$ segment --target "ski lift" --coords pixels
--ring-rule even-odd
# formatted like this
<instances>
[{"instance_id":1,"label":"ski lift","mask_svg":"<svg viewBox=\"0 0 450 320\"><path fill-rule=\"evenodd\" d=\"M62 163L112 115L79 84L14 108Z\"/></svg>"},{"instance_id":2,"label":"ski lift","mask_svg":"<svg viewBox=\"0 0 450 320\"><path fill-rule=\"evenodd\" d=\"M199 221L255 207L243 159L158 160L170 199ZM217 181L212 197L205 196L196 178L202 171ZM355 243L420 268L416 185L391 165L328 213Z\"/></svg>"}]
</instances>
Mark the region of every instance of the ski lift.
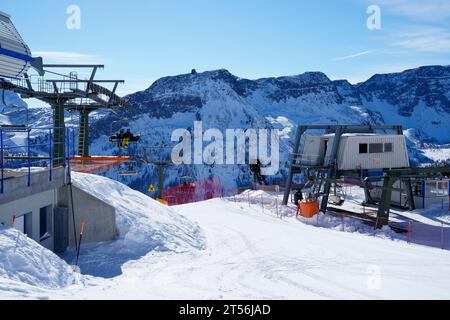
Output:
<instances>
[{"instance_id":1,"label":"ski lift","mask_svg":"<svg viewBox=\"0 0 450 320\"><path fill-rule=\"evenodd\" d=\"M119 129L116 133L113 133L113 125L116 123L128 123L128 119L123 119L125 120L120 120L112 122L110 128L110 139L109 137L110 142L115 143L116 143L119 149L129 149L130 144L136 143L140 141L140 137L139 135L135 135L132 133L130 128L129 128L125 130L123 127Z\"/></svg>"},{"instance_id":2,"label":"ski lift","mask_svg":"<svg viewBox=\"0 0 450 320\"><path fill-rule=\"evenodd\" d=\"M121 176L133 176L137 175L139 171L138 169L138 165L136 161L129 161L120 165L119 168L118 175Z\"/></svg>"}]
</instances>

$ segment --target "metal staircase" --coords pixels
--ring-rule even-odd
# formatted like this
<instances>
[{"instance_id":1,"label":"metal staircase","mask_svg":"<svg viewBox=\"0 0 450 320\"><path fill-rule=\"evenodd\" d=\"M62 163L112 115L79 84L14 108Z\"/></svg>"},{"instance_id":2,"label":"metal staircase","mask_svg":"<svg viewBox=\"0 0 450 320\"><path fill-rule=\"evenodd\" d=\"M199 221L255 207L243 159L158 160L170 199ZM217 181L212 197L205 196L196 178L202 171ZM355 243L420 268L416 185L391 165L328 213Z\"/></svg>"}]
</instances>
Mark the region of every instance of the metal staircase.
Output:
<instances>
[{"instance_id":1,"label":"metal staircase","mask_svg":"<svg viewBox=\"0 0 450 320\"><path fill-rule=\"evenodd\" d=\"M88 156L89 154L89 123L88 119L90 111L85 109L80 111L80 120L79 125L78 140L78 144L77 155L82 156Z\"/></svg>"}]
</instances>

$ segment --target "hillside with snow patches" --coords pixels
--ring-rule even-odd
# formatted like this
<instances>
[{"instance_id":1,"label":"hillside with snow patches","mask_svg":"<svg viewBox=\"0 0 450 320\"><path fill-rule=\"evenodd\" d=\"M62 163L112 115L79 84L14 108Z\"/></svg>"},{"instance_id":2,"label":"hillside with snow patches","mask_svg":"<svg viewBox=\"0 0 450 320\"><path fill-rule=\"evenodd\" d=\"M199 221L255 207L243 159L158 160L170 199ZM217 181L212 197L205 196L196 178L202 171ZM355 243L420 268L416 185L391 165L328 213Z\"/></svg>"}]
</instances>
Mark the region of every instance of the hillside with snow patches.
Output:
<instances>
[{"instance_id":1,"label":"hillside with snow patches","mask_svg":"<svg viewBox=\"0 0 450 320\"><path fill-rule=\"evenodd\" d=\"M252 80L238 78L226 70L220 70L187 74L159 79L146 90L132 94L127 97L133 107L132 112L107 115L98 121L92 131L94 141L92 145L95 153L106 154L111 153L111 145L107 140L107 135L111 130L111 122L126 118L126 122L118 122L113 127L129 126L143 138L142 145L163 147L159 153L169 153L171 145L170 136L175 128L192 128L194 121L202 120L204 129L217 128L223 131L228 128L275 128L280 130L280 144L281 160L279 177L286 175L286 160L292 147L293 133L296 124L402 124L410 149L410 156L413 166L450 159L450 131L448 125L450 110L450 66L428 66L402 72L375 76L365 82L353 85L344 80L332 81L322 72L308 72L300 75ZM220 176L228 187L247 186L252 182L248 166L201 165L173 167L168 169L172 178L166 181L167 185L178 184L174 177L188 175L199 179ZM145 192L150 181L156 181L156 169L143 166L140 176L122 180L134 188ZM115 172L110 172L108 176L117 177Z\"/></svg>"},{"instance_id":2,"label":"hillside with snow patches","mask_svg":"<svg viewBox=\"0 0 450 320\"><path fill-rule=\"evenodd\" d=\"M116 114L100 112L93 115L91 132L92 138L91 153L97 155L119 154L114 145L109 142L108 136L123 127L131 129L142 137L140 145L156 149L147 150L151 161L169 157L171 149L175 143L170 141L171 134L176 128L192 129L194 121L203 121L203 130L211 128L225 129L274 128L280 130L280 173L274 179L283 177L286 173L286 161L291 150L295 125L300 124L399 124L403 126L408 143L412 165L416 166L450 159L450 132L449 128L450 102L450 66L427 66L398 73L375 75L365 82L353 85L345 80L332 81L322 72L308 72L300 75L250 80L237 77L226 70L219 70L165 77L155 81L148 89L126 96L132 106L131 111L121 111ZM251 185L252 176L247 165L192 165L167 168L166 186L179 184L179 177L186 176L202 179L220 176L223 184L231 188ZM119 178L125 183L135 189L145 192L150 182L157 182L156 166L142 165L138 176ZM50 122L51 110L39 108L30 110L30 123ZM66 121L72 125L76 123L76 117L67 115ZM19 118L22 114L12 111L8 120ZM117 170L112 170L105 175L117 179Z\"/></svg>"}]
</instances>

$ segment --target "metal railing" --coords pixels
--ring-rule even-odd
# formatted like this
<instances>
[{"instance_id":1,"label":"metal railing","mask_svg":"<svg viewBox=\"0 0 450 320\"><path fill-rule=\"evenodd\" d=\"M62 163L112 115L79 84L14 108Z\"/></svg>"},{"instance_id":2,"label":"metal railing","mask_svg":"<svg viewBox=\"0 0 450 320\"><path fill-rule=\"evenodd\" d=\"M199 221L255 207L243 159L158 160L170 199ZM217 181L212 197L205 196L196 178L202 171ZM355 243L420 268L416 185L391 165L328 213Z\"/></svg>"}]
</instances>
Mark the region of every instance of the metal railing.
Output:
<instances>
[{"instance_id":1,"label":"metal railing","mask_svg":"<svg viewBox=\"0 0 450 320\"><path fill-rule=\"evenodd\" d=\"M48 171L49 182L53 181L53 176L54 164L66 161L67 174L70 176L70 157L75 154L75 128L43 127L35 128L27 126L2 126L0 129L0 195L5 192L4 181L12 177L27 175L27 185L29 188L32 184L32 171L36 168L41 168ZM54 132L61 129L65 130L65 142L54 142ZM65 153L63 156L57 156L54 151L55 147L64 145Z\"/></svg>"}]
</instances>

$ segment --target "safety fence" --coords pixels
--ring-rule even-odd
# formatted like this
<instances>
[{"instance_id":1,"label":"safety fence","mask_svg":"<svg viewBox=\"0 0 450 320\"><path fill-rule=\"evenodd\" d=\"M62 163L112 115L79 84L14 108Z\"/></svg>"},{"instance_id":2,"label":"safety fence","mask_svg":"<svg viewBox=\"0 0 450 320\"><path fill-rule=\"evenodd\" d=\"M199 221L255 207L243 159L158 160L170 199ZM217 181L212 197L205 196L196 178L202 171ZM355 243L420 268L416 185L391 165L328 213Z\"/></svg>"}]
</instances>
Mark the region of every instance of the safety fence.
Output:
<instances>
[{"instance_id":1,"label":"safety fence","mask_svg":"<svg viewBox=\"0 0 450 320\"><path fill-rule=\"evenodd\" d=\"M281 205L281 197L276 193L269 193L251 190L248 190L241 193L237 193L227 196L226 199L233 203L239 204L244 207L257 210L263 214L283 219L285 217L294 217L304 224L316 227L331 229L342 232L359 233L370 235L380 235L402 240L410 244L422 245L446 250L450 250L450 221L443 221L433 218L433 222L425 223L414 220L410 220L404 217L396 217L398 222L390 223L391 229L374 230L374 221L370 219L359 218L342 213L330 211L326 214L321 213L317 214L312 217L305 217L300 215L295 205L291 204L284 206ZM449 216L445 206L437 209L442 210L443 216Z\"/></svg>"},{"instance_id":2,"label":"safety fence","mask_svg":"<svg viewBox=\"0 0 450 320\"><path fill-rule=\"evenodd\" d=\"M75 140L71 138L75 136L74 129L70 128L47 127L11 126L2 126L0 129L0 192L2 195L5 191L4 184L5 180L21 176L27 176L27 185L29 188L32 184L32 172L35 171L47 170L49 181L53 180L53 170L56 165L60 166L65 162L67 166L67 174L70 175L70 158L75 152ZM62 156L55 152L56 147L64 151ZM61 138L61 130L65 135L65 139Z\"/></svg>"},{"instance_id":3,"label":"safety fence","mask_svg":"<svg viewBox=\"0 0 450 320\"><path fill-rule=\"evenodd\" d=\"M223 197L225 193L225 189L222 185L220 178L213 178L211 179L207 179L195 181L196 182L185 183L178 186L169 188L164 190L164 195L163 199L167 201L169 205L178 205L201 201L208 200L214 198Z\"/></svg>"},{"instance_id":4,"label":"safety fence","mask_svg":"<svg viewBox=\"0 0 450 320\"><path fill-rule=\"evenodd\" d=\"M416 244L434 247L443 249L450 250L450 225L441 221L436 221L432 224L428 224L413 220L409 220L409 221L396 224L407 230L407 242L411 244Z\"/></svg>"},{"instance_id":5,"label":"safety fence","mask_svg":"<svg viewBox=\"0 0 450 320\"><path fill-rule=\"evenodd\" d=\"M258 190L257 191L248 189L240 193L238 189L229 189L229 193L225 197L228 201L241 204L250 208L259 209L265 214L272 215L275 213L276 217L281 218L285 217L294 216L295 213L290 206L283 206L281 197L276 193L272 194Z\"/></svg>"}]
</instances>

